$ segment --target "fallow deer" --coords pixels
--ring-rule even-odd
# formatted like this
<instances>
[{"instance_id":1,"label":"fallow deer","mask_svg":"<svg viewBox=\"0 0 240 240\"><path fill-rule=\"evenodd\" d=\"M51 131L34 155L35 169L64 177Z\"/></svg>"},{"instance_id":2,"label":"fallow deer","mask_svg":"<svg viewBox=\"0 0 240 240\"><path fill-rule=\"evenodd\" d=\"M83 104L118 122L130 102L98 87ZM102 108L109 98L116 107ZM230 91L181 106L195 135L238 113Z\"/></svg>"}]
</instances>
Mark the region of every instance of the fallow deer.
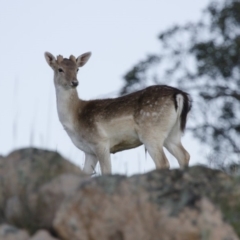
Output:
<instances>
[{"instance_id":1,"label":"fallow deer","mask_svg":"<svg viewBox=\"0 0 240 240\"><path fill-rule=\"evenodd\" d=\"M169 168L169 163L164 153L163 146L178 160L180 167L188 166L190 156L181 143L181 137L186 125L187 117L191 107L191 102L188 94L178 89L169 86L161 85L151 86L139 91L123 96L117 98L101 99L86 101L79 98L76 88L78 84L77 76L78 68L84 66L91 56L90 52L85 53L76 58L72 54L69 58L64 58L60 55L56 58L50 53L46 51L45 56L47 62L54 71L54 81L56 92L58 117L64 128L74 144L74 145L85 153L85 162L83 170L87 173L92 174L97 163L99 161L102 174L111 173L111 163L110 154L137 147L143 144L153 160L157 168Z\"/></svg>"}]
</instances>

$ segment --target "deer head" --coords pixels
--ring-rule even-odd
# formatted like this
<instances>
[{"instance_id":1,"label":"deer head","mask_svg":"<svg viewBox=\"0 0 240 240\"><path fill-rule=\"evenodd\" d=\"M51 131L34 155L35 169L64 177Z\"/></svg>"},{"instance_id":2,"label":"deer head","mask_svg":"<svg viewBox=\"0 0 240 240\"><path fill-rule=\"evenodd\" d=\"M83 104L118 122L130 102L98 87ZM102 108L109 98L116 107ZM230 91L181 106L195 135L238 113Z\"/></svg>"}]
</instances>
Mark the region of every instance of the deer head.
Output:
<instances>
[{"instance_id":1,"label":"deer head","mask_svg":"<svg viewBox=\"0 0 240 240\"><path fill-rule=\"evenodd\" d=\"M70 89L74 88L78 86L77 74L79 67L80 67L84 66L89 59L91 55L91 52L88 52L81 55L77 58L75 58L72 54L69 58L64 58L60 55L55 58L51 53L47 52L45 52L45 58L50 67L53 69L54 73L54 82L56 86L60 86L64 88L65 89Z\"/></svg>"}]
</instances>

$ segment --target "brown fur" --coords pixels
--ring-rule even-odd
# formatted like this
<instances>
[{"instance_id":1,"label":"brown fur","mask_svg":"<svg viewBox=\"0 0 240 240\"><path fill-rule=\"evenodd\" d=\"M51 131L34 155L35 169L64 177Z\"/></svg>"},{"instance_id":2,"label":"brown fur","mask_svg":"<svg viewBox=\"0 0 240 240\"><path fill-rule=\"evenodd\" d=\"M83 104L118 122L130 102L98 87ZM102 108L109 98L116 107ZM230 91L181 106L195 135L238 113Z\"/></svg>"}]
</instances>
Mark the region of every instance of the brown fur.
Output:
<instances>
[{"instance_id":1,"label":"brown fur","mask_svg":"<svg viewBox=\"0 0 240 240\"><path fill-rule=\"evenodd\" d=\"M46 52L45 57L47 62L54 71L54 83L56 88L58 116L60 121L64 127L75 146L85 152L86 162L85 160L84 171L91 173L99 160L102 173L111 173L111 166L110 153L113 153L136 147L143 144L148 151L154 162L157 168L169 168L169 163L163 151L163 145L172 154L176 157L181 167L188 165L190 156L181 143L181 136L185 128L187 119L187 115L191 108L191 102L188 94L176 88L163 85L156 85L144 89L121 97L108 99L102 99L86 101L79 99L76 88L78 84L77 73L78 68L84 66L91 56L90 52L85 53L76 58L71 54L69 59L64 58L60 55L56 58L51 54Z\"/></svg>"},{"instance_id":2,"label":"brown fur","mask_svg":"<svg viewBox=\"0 0 240 240\"><path fill-rule=\"evenodd\" d=\"M181 130L184 131L186 124L186 117L191 108L191 103L188 94L176 88L171 87L164 85L155 85L144 89L121 97L109 99L101 99L88 101L83 108L79 115L79 119L82 119L86 127L93 127L93 123L100 119L107 121L112 118L121 117L119 116L127 115L132 112L134 112L134 119L137 124L139 119L141 110L148 112L158 112L161 105L169 99L175 106L177 112L178 107L175 98L177 94L182 94L185 100L184 103L184 111L182 112L181 123ZM90 118L93 121L89 121Z\"/></svg>"}]
</instances>

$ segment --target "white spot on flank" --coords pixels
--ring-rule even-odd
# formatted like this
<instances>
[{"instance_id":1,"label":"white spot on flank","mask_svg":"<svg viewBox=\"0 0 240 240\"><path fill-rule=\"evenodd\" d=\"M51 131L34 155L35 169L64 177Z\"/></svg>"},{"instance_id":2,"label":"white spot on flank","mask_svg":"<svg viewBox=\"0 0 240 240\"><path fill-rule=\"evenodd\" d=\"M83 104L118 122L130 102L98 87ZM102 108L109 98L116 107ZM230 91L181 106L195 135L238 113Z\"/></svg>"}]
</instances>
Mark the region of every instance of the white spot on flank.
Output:
<instances>
[{"instance_id":1,"label":"white spot on flank","mask_svg":"<svg viewBox=\"0 0 240 240\"><path fill-rule=\"evenodd\" d=\"M150 116L150 113L148 112L145 114L148 116Z\"/></svg>"},{"instance_id":2,"label":"white spot on flank","mask_svg":"<svg viewBox=\"0 0 240 240\"><path fill-rule=\"evenodd\" d=\"M157 116L158 115L157 112L153 112L152 115L153 116Z\"/></svg>"}]
</instances>

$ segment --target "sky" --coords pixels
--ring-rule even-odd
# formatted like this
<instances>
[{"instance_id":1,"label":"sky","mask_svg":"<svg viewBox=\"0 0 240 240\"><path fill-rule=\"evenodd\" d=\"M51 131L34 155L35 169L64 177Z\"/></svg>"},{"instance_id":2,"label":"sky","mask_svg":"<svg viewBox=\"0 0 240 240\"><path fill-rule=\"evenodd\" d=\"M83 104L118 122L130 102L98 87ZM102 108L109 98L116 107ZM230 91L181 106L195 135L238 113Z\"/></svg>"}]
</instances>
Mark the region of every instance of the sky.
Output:
<instances>
[{"instance_id":1,"label":"sky","mask_svg":"<svg viewBox=\"0 0 240 240\"><path fill-rule=\"evenodd\" d=\"M157 38L160 32L176 24L182 24L192 21L196 21L201 17L202 11L208 4L210 0L170 0L166 1L154 0L100 0L71 0L67 1L59 0L44 0L40 1L20 0L22 1L12 0L5 1L1 0L0 15L0 142L0 155L6 155L15 149L32 146L57 151L65 157L80 166L84 164L84 154L74 146L61 125L57 116L55 91L53 83L53 73L44 59L44 52L49 50L54 56L60 54L68 58L70 54L78 56L87 51L91 51L92 55L88 63L79 71L78 78L80 84L78 88L79 97L86 100L100 98L115 97L123 85L123 75L136 63L148 54L159 51L159 46ZM145 172L155 168L150 156L145 156L144 147L122 152L112 155L112 163L113 173L131 174ZM203 151L201 146L191 136L187 131L182 140L183 144L191 156L191 164L206 163L199 155ZM171 167L178 167L177 161L171 156L167 154Z\"/></svg>"}]
</instances>

